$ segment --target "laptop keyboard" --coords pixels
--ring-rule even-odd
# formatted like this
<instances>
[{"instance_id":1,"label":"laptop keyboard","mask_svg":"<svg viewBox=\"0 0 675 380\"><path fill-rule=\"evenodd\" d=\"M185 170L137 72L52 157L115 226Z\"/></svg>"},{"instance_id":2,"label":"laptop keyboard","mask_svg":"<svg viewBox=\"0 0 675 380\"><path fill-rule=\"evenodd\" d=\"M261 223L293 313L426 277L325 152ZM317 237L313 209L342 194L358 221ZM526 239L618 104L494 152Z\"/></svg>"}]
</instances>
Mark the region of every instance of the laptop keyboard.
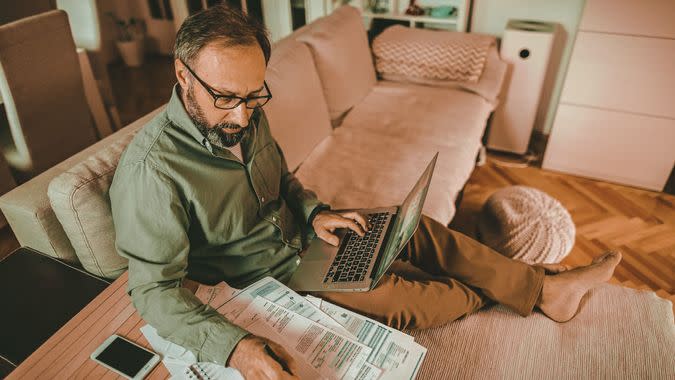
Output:
<instances>
[{"instance_id":1,"label":"laptop keyboard","mask_svg":"<svg viewBox=\"0 0 675 380\"><path fill-rule=\"evenodd\" d=\"M363 281L366 275L371 262L375 254L375 249L389 214L388 212L368 214L372 228L361 237L353 231L349 230L344 238L345 243L341 244L340 248L323 281L324 283L331 282L350 282Z\"/></svg>"}]
</instances>

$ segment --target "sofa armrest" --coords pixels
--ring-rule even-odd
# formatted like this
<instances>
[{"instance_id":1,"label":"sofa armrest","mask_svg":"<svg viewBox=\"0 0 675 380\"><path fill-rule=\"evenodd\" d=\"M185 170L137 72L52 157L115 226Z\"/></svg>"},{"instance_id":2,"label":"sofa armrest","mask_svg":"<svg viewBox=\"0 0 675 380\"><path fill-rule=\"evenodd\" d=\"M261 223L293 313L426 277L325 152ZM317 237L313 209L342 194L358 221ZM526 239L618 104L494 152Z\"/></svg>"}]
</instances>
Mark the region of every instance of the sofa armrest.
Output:
<instances>
[{"instance_id":1,"label":"sofa armrest","mask_svg":"<svg viewBox=\"0 0 675 380\"><path fill-rule=\"evenodd\" d=\"M104 139L90 146L42 173L0 197L0 207L21 246L27 246L49 255L71 263L78 263L77 257L71 244L51 207L47 193L50 182L56 177L89 157L101 149L111 144L127 135L135 132L142 127L165 106L161 106L153 111Z\"/></svg>"}]
</instances>

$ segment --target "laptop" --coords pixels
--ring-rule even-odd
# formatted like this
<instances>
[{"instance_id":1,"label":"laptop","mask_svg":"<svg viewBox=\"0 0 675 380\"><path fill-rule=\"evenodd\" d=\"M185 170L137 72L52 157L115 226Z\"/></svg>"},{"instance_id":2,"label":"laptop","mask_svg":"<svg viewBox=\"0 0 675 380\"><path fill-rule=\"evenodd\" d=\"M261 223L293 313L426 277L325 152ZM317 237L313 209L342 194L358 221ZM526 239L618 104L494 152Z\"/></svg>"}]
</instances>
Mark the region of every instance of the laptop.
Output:
<instances>
[{"instance_id":1,"label":"laptop","mask_svg":"<svg viewBox=\"0 0 675 380\"><path fill-rule=\"evenodd\" d=\"M305 251L298 268L289 281L288 286L297 291L366 291L373 289L413 235L418 226L423 206L435 166L438 154L437 152L427 167L400 206L383 207L370 209L354 209L367 217L371 224L371 228L363 238L350 229L336 229L335 234L341 239L337 247L329 244L318 238L312 240Z\"/></svg>"}]
</instances>

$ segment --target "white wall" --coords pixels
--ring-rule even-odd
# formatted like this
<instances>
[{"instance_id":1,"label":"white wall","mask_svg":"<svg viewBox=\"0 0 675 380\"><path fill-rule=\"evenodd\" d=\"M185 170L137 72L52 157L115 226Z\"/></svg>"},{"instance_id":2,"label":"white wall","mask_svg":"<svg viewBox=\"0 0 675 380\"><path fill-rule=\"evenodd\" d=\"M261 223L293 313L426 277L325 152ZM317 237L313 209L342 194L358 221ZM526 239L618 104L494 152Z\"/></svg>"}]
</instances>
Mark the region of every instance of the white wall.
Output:
<instances>
[{"instance_id":1,"label":"white wall","mask_svg":"<svg viewBox=\"0 0 675 380\"><path fill-rule=\"evenodd\" d=\"M571 52L585 2L585 0L473 0L473 10L471 32L485 33L501 37L508 19L527 19L560 23L565 33L564 45L558 49L558 56L552 59L559 58L559 67L553 81L544 84L544 98L549 98L548 110L535 121L535 128L547 134L549 133L553 122Z\"/></svg>"},{"instance_id":2,"label":"white wall","mask_svg":"<svg viewBox=\"0 0 675 380\"><path fill-rule=\"evenodd\" d=\"M272 42L275 42L292 33L291 10L290 0L262 0L263 16L264 22L269 31Z\"/></svg>"},{"instance_id":3,"label":"white wall","mask_svg":"<svg viewBox=\"0 0 675 380\"><path fill-rule=\"evenodd\" d=\"M106 64L118 57L114 42L117 34L115 25L111 18L105 12L115 11L119 4L112 0L56 0L57 7L64 10L68 13L69 21L76 45L97 53L97 60L101 62L93 62L93 64Z\"/></svg>"}]
</instances>

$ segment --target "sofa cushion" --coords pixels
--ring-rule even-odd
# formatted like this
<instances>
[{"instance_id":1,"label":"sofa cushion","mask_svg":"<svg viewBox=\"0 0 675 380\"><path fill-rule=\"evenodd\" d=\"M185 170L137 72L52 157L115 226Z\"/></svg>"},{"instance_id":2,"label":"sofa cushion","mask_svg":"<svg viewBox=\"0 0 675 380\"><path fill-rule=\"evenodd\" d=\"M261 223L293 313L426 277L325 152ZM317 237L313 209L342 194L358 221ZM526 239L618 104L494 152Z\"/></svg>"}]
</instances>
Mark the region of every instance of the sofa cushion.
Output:
<instances>
[{"instance_id":1,"label":"sofa cushion","mask_svg":"<svg viewBox=\"0 0 675 380\"><path fill-rule=\"evenodd\" d=\"M109 190L120 156L136 133L131 133L53 179L48 187L48 194L51 206L68 237L82 266L90 273L107 278L116 278L127 268L127 259L118 255L115 248L115 233L109 196Z\"/></svg>"},{"instance_id":2,"label":"sofa cushion","mask_svg":"<svg viewBox=\"0 0 675 380\"><path fill-rule=\"evenodd\" d=\"M400 137L411 142L424 141L440 145L453 146L460 145L477 153L481 145L481 138L486 127L487 121L494 106L480 97L465 91L416 85L411 84L380 81L362 102L355 106L343 121L341 128L349 128L366 129L374 133ZM473 168L474 160L470 162L457 164L468 164Z\"/></svg>"},{"instance_id":3,"label":"sofa cushion","mask_svg":"<svg viewBox=\"0 0 675 380\"><path fill-rule=\"evenodd\" d=\"M476 150L462 145L441 145L426 141L419 141L412 143L404 138L393 135L376 133L365 129L345 128L337 128L332 135L319 144L295 174L305 187L312 189L322 201L331 205L334 209L349 208L363 208L398 205L402 202L434 155L438 150L439 155L423 210L424 214L444 224L448 224L454 215L455 209L454 201L471 173L475 160Z\"/></svg>"},{"instance_id":4,"label":"sofa cushion","mask_svg":"<svg viewBox=\"0 0 675 380\"><path fill-rule=\"evenodd\" d=\"M496 37L485 34L412 28L405 27L401 25L395 25L387 28L373 40L372 47L375 63L375 68L378 74L388 73L428 79L445 80L450 80L476 83L482 75L490 47L496 44Z\"/></svg>"},{"instance_id":5,"label":"sofa cushion","mask_svg":"<svg viewBox=\"0 0 675 380\"><path fill-rule=\"evenodd\" d=\"M342 116L366 96L376 82L376 76L366 32L359 9L349 6L342 6L329 15L315 21L308 30L296 38L301 41L306 43L310 46L323 88L331 118L335 123L339 123Z\"/></svg>"},{"instance_id":6,"label":"sofa cushion","mask_svg":"<svg viewBox=\"0 0 675 380\"><path fill-rule=\"evenodd\" d=\"M320 81L309 49L306 45L291 38L287 38L277 42L273 47L270 61L267 68L266 79L273 97L265 107L265 112L267 116L272 134L281 147L287 162L289 170L293 171L309 154L315 146L332 132L328 111Z\"/></svg>"},{"instance_id":7,"label":"sofa cushion","mask_svg":"<svg viewBox=\"0 0 675 380\"><path fill-rule=\"evenodd\" d=\"M444 80L437 80L422 78L410 77L394 74L382 74L380 79L391 81L412 83L430 86L454 89L461 89L475 93L479 95L495 106L498 104L504 85L508 64L500 59L498 50L496 46L491 46L488 52L487 58L483 72L477 83L463 82Z\"/></svg>"}]
</instances>

